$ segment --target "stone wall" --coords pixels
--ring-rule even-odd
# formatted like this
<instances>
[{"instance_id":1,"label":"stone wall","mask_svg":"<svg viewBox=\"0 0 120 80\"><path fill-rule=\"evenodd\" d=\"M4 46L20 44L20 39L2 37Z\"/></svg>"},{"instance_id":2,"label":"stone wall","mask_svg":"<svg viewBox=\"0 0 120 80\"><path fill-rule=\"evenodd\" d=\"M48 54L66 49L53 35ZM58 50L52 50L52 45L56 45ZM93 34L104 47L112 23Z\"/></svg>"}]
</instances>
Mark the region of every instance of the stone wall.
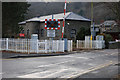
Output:
<instances>
[{"instance_id":1,"label":"stone wall","mask_svg":"<svg viewBox=\"0 0 120 80\"><path fill-rule=\"evenodd\" d=\"M65 37L69 39L74 39L80 28L83 27L90 28L90 22L82 21L76 21L70 20L66 20L65 27L65 31L64 29L65 33ZM27 22L26 25L23 26L24 28L25 35L27 35L27 29L31 30L29 32L30 37L31 35L32 34L37 33L37 29L39 29L39 38L40 40L49 39L47 36L47 30L45 28L45 23L43 22L39 23L41 22ZM62 35L62 33L63 21L60 21L60 30L55 30L55 38L53 39L60 39ZM75 31L77 33L73 36L71 36L72 34L71 33Z\"/></svg>"}]
</instances>

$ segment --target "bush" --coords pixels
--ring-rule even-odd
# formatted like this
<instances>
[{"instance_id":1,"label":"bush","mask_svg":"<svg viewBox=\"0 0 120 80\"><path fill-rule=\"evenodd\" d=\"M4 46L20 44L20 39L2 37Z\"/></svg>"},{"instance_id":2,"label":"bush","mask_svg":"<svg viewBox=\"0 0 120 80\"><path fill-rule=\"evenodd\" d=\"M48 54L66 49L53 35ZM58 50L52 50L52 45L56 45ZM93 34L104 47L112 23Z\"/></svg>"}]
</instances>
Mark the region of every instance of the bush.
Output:
<instances>
[{"instance_id":1,"label":"bush","mask_svg":"<svg viewBox=\"0 0 120 80\"><path fill-rule=\"evenodd\" d=\"M109 34L105 34L105 48L108 48L109 46L109 41L113 41L113 37Z\"/></svg>"},{"instance_id":2,"label":"bush","mask_svg":"<svg viewBox=\"0 0 120 80\"><path fill-rule=\"evenodd\" d=\"M78 32L76 36L76 39L79 40L85 40L85 36L92 34L90 32L90 28L81 27Z\"/></svg>"}]
</instances>

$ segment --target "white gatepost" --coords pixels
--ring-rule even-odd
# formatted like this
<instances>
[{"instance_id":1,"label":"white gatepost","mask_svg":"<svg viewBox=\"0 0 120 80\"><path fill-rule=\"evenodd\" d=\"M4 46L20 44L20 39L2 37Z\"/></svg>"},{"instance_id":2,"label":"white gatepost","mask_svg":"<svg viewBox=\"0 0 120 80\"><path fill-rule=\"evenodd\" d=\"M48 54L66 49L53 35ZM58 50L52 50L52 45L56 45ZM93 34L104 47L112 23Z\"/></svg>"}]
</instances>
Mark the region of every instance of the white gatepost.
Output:
<instances>
[{"instance_id":1,"label":"white gatepost","mask_svg":"<svg viewBox=\"0 0 120 80\"><path fill-rule=\"evenodd\" d=\"M73 41L71 39L71 52L72 50L72 43Z\"/></svg>"},{"instance_id":2,"label":"white gatepost","mask_svg":"<svg viewBox=\"0 0 120 80\"><path fill-rule=\"evenodd\" d=\"M78 39L77 41L77 49L78 47Z\"/></svg>"},{"instance_id":3,"label":"white gatepost","mask_svg":"<svg viewBox=\"0 0 120 80\"><path fill-rule=\"evenodd\" d=\"M45 40L45 53L47 53L47 40Z\"/></svg>"},{"instance_id":4,"label":"white gatepost","mask_svg":"<svg viewBox=\"0 0 120 80\"><path fill-rule=\"evenodd\" d=\"M6 50L8 50L8 38L6 38Z\"/></svg>"},{"instance_id":5,"label":"white gatepost","mask_svg":"<svg viewBox=\"0 0 120 80\"><path fill-rule=\"evenodd\" d=\"M22 41L22 52L24 52L23 45L23 39L21 39Z\"/></svg>"},{"instance_id":6,"label":"white gatepost","mask_svg":"<svg viewBox=\"0 0 120 80\"><path fill-rule=\"evenodd\" d=\"M38 53L38 46L39 48L38 43L38 38L36 41L36 53Z\"/></svg>"},{"instance_id":7,"label":"white gatepost","mask_svg":"<svg viewBox=\"0 0 120 80\"><path fill-rule=\"evenodd\" d=\"M64 40L62 41L63 47L63 53L64 51Z\"/></svg>"},{"instance_id":8,"label":"white gatepost","mask_svg":"<svg viewBox=\"0 0 120 80\"><path fill-rule=\"evenodd\" d=\"M57 39L57 51L56 52L60 51L58 50L59 48L59 41Z\"/></svg>"}]
</instances>

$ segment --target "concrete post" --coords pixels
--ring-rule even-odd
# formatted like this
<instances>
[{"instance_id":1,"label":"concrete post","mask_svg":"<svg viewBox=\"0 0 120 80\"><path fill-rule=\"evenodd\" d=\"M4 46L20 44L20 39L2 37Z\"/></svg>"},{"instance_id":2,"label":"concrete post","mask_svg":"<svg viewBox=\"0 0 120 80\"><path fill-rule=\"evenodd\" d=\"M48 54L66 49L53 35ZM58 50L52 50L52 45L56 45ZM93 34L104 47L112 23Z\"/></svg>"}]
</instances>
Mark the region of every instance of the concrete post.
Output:
<instances>
[{"instance_id":1,"label":"concrete post","mask_svg":"<svg viewBox=\"0 0 120 80\"><path fill-rule=\"evenodd\" d=\"M38 53L38 38L36 41L36 53Z\"/></svg>"},{"instance_id":2,"label":"concrete post","mask_svg":"<svg viewBox=\"0 0 120 80\"><path fill-rule=\"evenodd\" d=\"M6 38L6 50L8 50L8 38Z\"/></svg>"},{"instance_id":3,"label":"concrete post","mask_svg":"<svg viewBox=\"0 0 120 80\"><path fill-rule=\"evenodd\" d=\"M47 53L47 40L45 40L45 53Z\"/></svg>"},{"instance_id":4,"label":"concrete post","mask_svg":"<svg viewBox=\"0 0 120 80\"><path fill-rule=\"evenodd\" d=\"M72 50L72 43L73 41L71 39L71 52Z\"/></svg>"},{"instance_id":5,"label":"concrete post","mask_svg":"<svg viewBox=\"0 0 120 80\"><path fill-rule=\"evenodd\" d=\"M78 39L77 41L77 49L78 47Z\"/></svg>"}]
</instances>

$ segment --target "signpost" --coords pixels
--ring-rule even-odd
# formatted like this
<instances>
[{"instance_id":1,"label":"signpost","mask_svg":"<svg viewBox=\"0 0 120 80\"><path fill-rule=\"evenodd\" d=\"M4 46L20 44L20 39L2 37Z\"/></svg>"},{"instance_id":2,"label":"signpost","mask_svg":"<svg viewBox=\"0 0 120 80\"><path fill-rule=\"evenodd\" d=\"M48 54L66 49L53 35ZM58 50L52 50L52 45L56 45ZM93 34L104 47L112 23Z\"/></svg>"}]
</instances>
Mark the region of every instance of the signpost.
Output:
<instances>
[{"instance_id":1,"label":"signpost","mask_svg":"<svg viewBox=\"0 0 120 80\"><path fill-rule=\"evenodd\" d=\"M47 30L47 37L55 37L55 30Z\"/></svg>"},{"instance_id":2,"label":"signpost","mask_svg":"<svg viewBox=\"0 0 120 80\"><path fill-rule=\"evenodd\" d=\"M50 44L49 44L49 50L51 49L51 50L53 50L53 39L55 37L55 30L60 30L60 20L59 19L54 19L52 14L52 19L45 19L45 29L47 29L47 37L49 37L49 42L50 42ZM51 42L52 42L52 45L51 45ZM51 40L52 40L52 41Z\"/></svg>"},{"instance_id":3,"label":"signpost","mask_svg":"<svg viewBox=\"0 0 120 80\"><path fill-rule=\"evenodd\" d=\"M62 34L62 40L64 36L64 31L65 23L65 19L66 7L66 0L65 1L64 12L63 23Z\"/></svg>"},{"instance_id":4,"label":"signpost","mask_svg":"<svg viewBox=\"0 0 120 80\"><path fill-rule=\"evenodd\" d=\"M58 19L45 19L45 29L52 30L56 30L54 29L59 30L60 28L60 20Z\"/></svg>"}]
</instances>

